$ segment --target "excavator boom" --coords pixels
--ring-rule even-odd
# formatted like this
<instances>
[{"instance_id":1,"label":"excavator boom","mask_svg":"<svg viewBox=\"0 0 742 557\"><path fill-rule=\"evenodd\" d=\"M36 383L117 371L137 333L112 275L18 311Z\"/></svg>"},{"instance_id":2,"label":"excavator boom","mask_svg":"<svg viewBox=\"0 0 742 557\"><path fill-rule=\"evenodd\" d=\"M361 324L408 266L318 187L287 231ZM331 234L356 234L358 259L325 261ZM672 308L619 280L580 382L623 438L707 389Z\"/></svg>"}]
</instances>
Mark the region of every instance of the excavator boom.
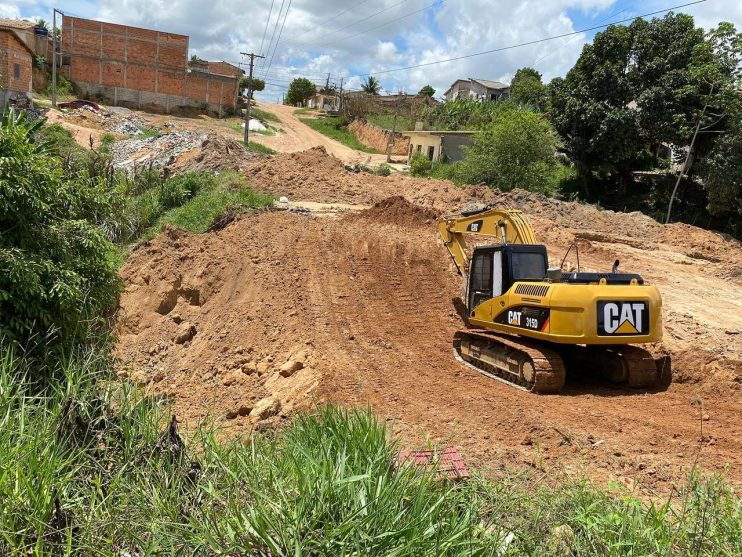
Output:
<instances>
[{"instance_id":1,"label":"excavator boom","mask_svg":"<svg viewBox=\"0 0 742 557\"><path fill-rule=\"evenodd\" d=\"M504 244L537 244L535 233L528 220L521 211L514 209L506 209L494 208L442 216L439 222L439 233L455 264L459 275L465 274L468 259L467 252L467 245L463 235L467 234L497 238Z\"/></svg>"}]
</instances>

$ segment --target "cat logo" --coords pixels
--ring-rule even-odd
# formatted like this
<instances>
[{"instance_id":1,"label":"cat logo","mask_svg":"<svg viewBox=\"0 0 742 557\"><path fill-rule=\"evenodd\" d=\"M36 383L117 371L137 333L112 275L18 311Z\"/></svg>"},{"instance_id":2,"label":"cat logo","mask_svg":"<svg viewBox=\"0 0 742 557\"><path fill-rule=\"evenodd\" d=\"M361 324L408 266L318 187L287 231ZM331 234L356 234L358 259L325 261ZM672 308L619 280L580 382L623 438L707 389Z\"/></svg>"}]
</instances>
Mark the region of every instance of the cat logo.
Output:
<instances>
[{"instance_id":1,"label":"cat logo","mask_svg":"<svg viewBox=\"0 0 742 557\"><path fill-rule=\"evenodd\" d=\"M616 336L625 335L645 335L649 333L649 314L646 302L598 302L598 334L603 336L610 335Z\"/></svg>"},{"instance_id":2,"label":"cat logo","mask_svg":"<svg viewBox=\"0 0 742 557\"><path fill-rule=\"evenodd\" d=\"M480 232L484 221L480 219L480 220L475 221L468 225L467 230L469 232Z\"/></svg>"}]
</instances>

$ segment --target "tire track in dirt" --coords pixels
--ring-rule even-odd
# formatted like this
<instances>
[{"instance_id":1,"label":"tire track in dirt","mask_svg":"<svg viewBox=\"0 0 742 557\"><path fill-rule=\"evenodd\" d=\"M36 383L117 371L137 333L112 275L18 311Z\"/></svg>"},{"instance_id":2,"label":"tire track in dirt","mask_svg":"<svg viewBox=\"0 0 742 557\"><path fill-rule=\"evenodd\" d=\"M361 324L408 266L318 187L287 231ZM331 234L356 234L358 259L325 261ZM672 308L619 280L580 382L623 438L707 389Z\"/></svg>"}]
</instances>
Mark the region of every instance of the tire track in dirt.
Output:
<instances>
[{"instance_id":1,"label":"tire track in dirt","mask_svg":"<svg viewBox=\"0 0 742 557\"><path fill-rule=\"evenodd\" d=\"M452 304L462 288L428 213L399 199L364 212L330 220L278 211L252 214L213 234L196 235L170 230L135 252L122 270L128 288L121 301L118 350L123 374L172 399L177 415L189 423L210 415L226 426L225 435L243 435L258 427L279 423L295 412L325 401L373 408L408 445L424 445L425 439L457 445L471 463L494 472L504 466L585 472L599 481L635 482L663 492L685 475L701 447L700 463L709 471L723 471L727 465L732 482L742 483L742 426L740 422L740 335L723 333L741 326L737 284L724 277L742 252L734 243L713 245L713 234L693 229L687 237L705 240L704 252L720 254L721 261L701 264L666 243L646 250L624 230L580 240L582 265L596 270L620 257L626 270L640 272L658 284L666 297L667 342L682 374L666 392L644 393L599 384L569 382L562 395L536 396L507 387L459 365L451 355L451 336L462 323ZM393 189L436 208L450 192L430 193L431 181L397 180L376 183L370 179L364 201ZM579 231L554 224L544 208L531 220L554 258L559 258ZM282 405L276 413L262 418L249 412L226 420L227 413L274 398ZM307 350L303 369L288 377L281 376L281 365ZM181 326L175 317L196 327L195 337L181 345L173 340ZM364 187L364 176L353 175L351 185L337 172L336 192ZM265 178L265 162L255 182ZM326 175L321 188L333 187Z\"/></svg>"}]
</instances>

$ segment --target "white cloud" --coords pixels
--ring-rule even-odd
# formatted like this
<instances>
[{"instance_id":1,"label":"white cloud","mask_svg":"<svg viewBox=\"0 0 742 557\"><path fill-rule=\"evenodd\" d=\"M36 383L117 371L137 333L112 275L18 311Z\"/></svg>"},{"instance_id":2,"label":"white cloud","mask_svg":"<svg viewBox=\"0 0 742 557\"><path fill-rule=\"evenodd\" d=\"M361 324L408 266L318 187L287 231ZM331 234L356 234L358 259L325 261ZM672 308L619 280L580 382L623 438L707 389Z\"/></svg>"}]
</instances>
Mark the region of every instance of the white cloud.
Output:
<instances>
[{"instance_id":1,"label":"white cloud","mask_svg":"<svg viewBox=\"0 0 742 557\"><path fill-rule=\"evenodd\" d=\"M16 19L21 17L20 11L20 7L17 5L4 3L0 3L0 17L7 18L14 18Z\"/></svg>"},{"instance_id":2,"label":"white cloud","mask_svg":"<svg viewBox=\"0 0 742 557\"><path fill-rule=\"evenodd\" d=\"M362 79L355 74L377 74L385 90L415 92L425 84L431 83L441 95L456 78L471 77L508 80L518 68L527 65L535 66L547 79L564 74L575 62L588 36L582 34L505 51L397 72L381 73L387 69L428 63L574 31L576 17L594 22L615 14L614 20L668 7L665 0L634 1L622 0L444 0L427 9L436 0L292 0L280 44L272 63L268 81L285 87L294 76L305 76L323 84L329 71L337 84L343 75L345 87L358 88ZM272 0L254 0L248 4L238 0L17 0L12 4L0 3L0 9L14 16L46 11L45 19L51 19L51 5L75 15L186 34L190 36L191 51L204 58L239 62L239 52L259 52ZM729 19L742 30L742 3L738 0L711 0L683 10L694 15L699 25L708 27ZM290 2L276 0L263 49L270 58L267 44L274 31L278 35L282 19L275 25L281 4ZM273 85L266 87L265 98L275 99L282 89ZM258 76L267 65L267 61L258 65Z\"/></svg>"}]
</instances>

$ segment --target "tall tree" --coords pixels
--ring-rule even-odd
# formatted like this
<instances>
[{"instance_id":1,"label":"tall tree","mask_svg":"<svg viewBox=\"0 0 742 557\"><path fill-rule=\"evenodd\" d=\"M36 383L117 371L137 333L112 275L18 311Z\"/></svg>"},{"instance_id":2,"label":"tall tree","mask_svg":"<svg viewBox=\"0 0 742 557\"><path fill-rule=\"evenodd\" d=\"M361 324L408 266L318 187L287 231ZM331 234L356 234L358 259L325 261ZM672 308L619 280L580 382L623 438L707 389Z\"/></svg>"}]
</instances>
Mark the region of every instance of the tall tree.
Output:
<instances>
[{"instance_id":1,"label":"tall tree","mask_svg":"<svg viewBox=\"0 0 742 557\"><path fill-rule=\"evenodd\" d=\"M308 78L295 78L290 84L290 85L285 98L285 104L296 106L304 103L316 93L316 87Z\"/></svg>"},{"instance_id":2,"label":"tall tree","mask_svg":"<svg viewBox=\"0 0 742 557\"><path fill-rule=\"evenodd\" d=\"M259 78L253 77L252 80L252 93L263 91L265 88L265 81ZM250 83L250 78L245 76L240 79L240 88L243 90L247 90Z\"/></svg>"},{"instance_id":3,"label":"tall tree","mask_svg":"<svg viewBox=\"0 0 742 557\"><path fill-rule=\"evenodd\" d=\"M421 89L418 93L418 95L427 96L432 98L435 94L436 90L429 84L421 88Z\"/></svg>"},{"instance_id":4,"label":"tall tree","mask_svg":"<svg viewBox=\"0 0 742 557\"><path fill-rule=\"evenodd\" d=\"M694 61L693 51L704 42L703 30L695 27L692 15L670 13L660 19L656 18L651 20L637 19L628 27L632 37L632 46L630 63L626 70L633 91L632 95L638 112L638 119L645 142L654 146L662 142L686 144L693 129L698 111L703 104L699 94L698 83L690 70Z\"/></svg>"},{"instance_id":5,"label":"tall tree","mask_svg":"<svg viewBox=\"0 0 742 557\"><path fill-rule=\"evenodd\" d=\"M540 73L534 69L529 67L525 67L517 70L510 87L510 97L515 104L522 106L529 107L540 112L545 112L548 104L548 92L547 88L542 82L542 77Z\"/></svg>"},{"instance_id":6,"label":"tall tree","mask_svg":"<svg viewBox=\"0 0 742 557\"><path fill-rule=\"evenodd\" d=\"M368 76L361 86L363 92L373 95L379 95L381 88L380 81L379 83L378 79L372 76Z\"/></svg>"},{"instance_id":7,"label":"tall tree","mask_svg":"<svg viewBox=\"0 0 742 557\"><path fill-rule=\"evenodd\" d=\"M731 23L723 22L708 33L706 41L695 49L694 56L693 74L705 94L703 98L708 108L704 114L705 118L701 123L699 135L704 138L704 132L708 132L709 140L701 143L703 158L698 170L709 198L708 211L714 215L737 214L742 215L742 33L738 33Z\"/></svg>"},{"instance_id":8,"label":"tall tree","mask_svg":"<svg viewBox=\"0 0 742 557\"><path fill-rule=\"evenodd\" d=\"M623 172L642 147L642 140L638 119L638 113L630 104L633 99L632 85L626 73L631 61L633 39L631 28L622 26L611 26L596 35L592 44L585 45L577 62L564 79L558 78L551 82L551 118L555 127L564 139L566 149L577 165L585 193L588 193L589 175L594 167L607 165Z\"/></svg>"}]
</instances>

